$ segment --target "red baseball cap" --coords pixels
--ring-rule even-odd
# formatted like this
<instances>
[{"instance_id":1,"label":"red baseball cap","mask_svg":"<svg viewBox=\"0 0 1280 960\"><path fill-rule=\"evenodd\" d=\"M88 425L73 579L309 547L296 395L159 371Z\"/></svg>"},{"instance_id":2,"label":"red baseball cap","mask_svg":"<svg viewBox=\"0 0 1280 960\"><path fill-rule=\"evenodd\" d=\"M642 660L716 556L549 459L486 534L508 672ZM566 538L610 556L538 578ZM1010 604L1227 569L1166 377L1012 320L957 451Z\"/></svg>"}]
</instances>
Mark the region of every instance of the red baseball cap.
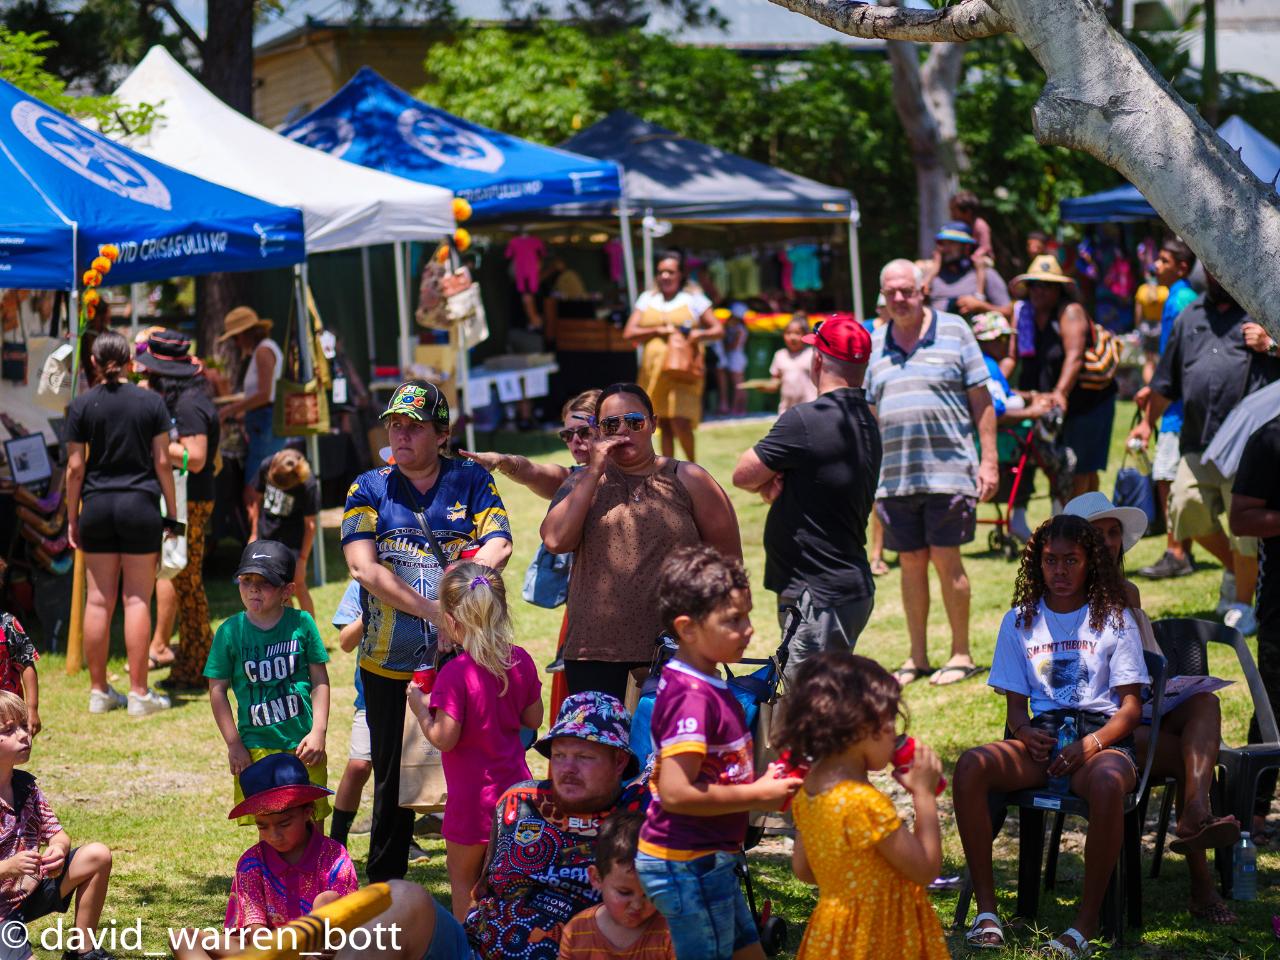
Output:
<instances>
[{"instance_id":1,"label":"red baseball cap","mask_svg":"<svg viewBox=\"0 0 1280 960\"><path fill-rule=\"evenodd\" d=\"M813 332L803 337L803 342L813 346L821 352L838 360L853 363L866 363L869 359L872 343L870 335L862 324L854 318L835 317L819 324Z\"/></svg>"}]
</instances>

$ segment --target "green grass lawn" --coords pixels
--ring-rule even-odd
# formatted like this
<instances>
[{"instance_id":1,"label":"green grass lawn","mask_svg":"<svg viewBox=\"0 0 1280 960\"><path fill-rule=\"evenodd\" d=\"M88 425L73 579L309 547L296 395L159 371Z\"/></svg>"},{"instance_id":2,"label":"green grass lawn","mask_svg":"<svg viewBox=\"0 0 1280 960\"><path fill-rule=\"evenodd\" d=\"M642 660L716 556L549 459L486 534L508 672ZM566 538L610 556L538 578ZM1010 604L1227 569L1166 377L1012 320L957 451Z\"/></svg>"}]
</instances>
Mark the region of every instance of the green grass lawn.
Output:
<instances>
[{"instance_id":1,"label":"green grass lawn","mask_svg":"<svg viewBox=\"0 0 1280 960\"><path fill-rule=\"evenodd\" d=\"M165 951L167 927L221 924L235 861L257 836L225 819L232 794L224 747L213 723L206 696L178 697L171 712L139 721L119 711L101 717L87 714L88 675L66 676L64 658L51 654L40 661L44 731L37 739L30 764L75 843L104 840L116 855L105 919L125 928L141 918L145 951ZM1271 882L1280 858L1265 849L1260 858L1259 901L1233 905L1242 918L1235 928L1211 928L1188 917L1186 871L1179 857L1168 856L1159 880L1144 879L1145 924L1139 944L1111 951L1115 957L1261 957L1274 945L1269 920L1279 900ZM999 736L1003 723L1003 701L978 679L941 689L917 682L906 691L915 735L935 746L949 770L963 749ZM501 489L511 515L516 544L508 579L518 640L540 664L550 661L562 614L519 602L519 584L534 551L545 502L507 482ZM330 584L314 592L323 632L332 652L333 707L328 740L331 787L335 787L345 762L351 718L353 657L336 651L335 630L325 627L346 582L335 529L326 530ZM987 527L980 526L978 539L964 551L973 593L971 635L975 658L989 665L999 621L1010 605L1015 565L986 551ZM757 634L750 655L766 655L778 643L771 613L773 597L762 588L764 504L731 490L741 525L747 565L757 586ZM1193 576L1170 582L1141 583L1149 616L1213 616L1221 570L1207 565ZM792 924L792 951L814 902L814 890L792 878L786 856L761 849L750 857L759 889ZM905 627L896 568L879 582L875 613L857 649L892 668L906 656ZM1082 878L1082 823L1068 821L1057 892L1042 897L1040 926L1059 932L1069 922ZM726 485L738 454L768 430L764 421L702 428L698 437L702 463ZM1222 692L1227 742L1244 742L1250 710L1246 689L1238 684ZM1002 915L1013 913L1017 844L1004 837L996 845ZM442 843L426 843L432 859L409 874L445 903L449 902ZM215 625L240 607L228 573L207 583ZM943 801L944 873L960 873L964 864L947 794ZM929 642L935 663L944 661L950 637L934 580ZM1111 474L1104 478L1103 489L1110 491L1132 406L1122 404L1116 418ZM1148 538L1128 558L1131 570L1156 560L1164 538ZM555 451L555 443L532 437L505 438L525 450ZM1214 674L1239 679L1234 660L1217 655L1211 664ZM351 852L361 867L367 851L367 836L352 837ZM954 894L934 901L947 927L954 907ZM1049 514L1044 495L1032 501L1033 522ZM110 665L118 687L125 683L122 658ZM960 936L950 937L956 956L966 953ZM1030 930L1013 935L1016 943L1032 943ZM50 922L34 925L34 937ZM564 453L545 453L563 462Z\"/></svg>"}]
</instances>

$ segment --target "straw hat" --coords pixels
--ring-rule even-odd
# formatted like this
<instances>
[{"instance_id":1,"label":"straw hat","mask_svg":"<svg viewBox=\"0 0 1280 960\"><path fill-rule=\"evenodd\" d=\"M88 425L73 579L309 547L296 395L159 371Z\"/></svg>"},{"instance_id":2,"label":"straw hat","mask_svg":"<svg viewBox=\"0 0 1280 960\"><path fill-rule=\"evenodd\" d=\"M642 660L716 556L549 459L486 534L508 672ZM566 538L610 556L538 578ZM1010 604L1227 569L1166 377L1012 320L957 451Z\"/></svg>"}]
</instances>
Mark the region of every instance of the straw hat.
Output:
<instances>
[{"instance_id":1,"label":"straw hat","mask_svg":"<svg viewBox=\"0 0 1280 960\"><path fill-rule=\"evenodd\" d=\"M260 318L250 306L237 306L227 313L223 320L224 331L217 341L220 343L257 327L264 327L269 329L272 325L272 320Z\"/></svg>"},{"instance_id":2,"label":"straw hat","mask_svg":"<svg viewBox=\"0 0 1280 960\"><path fill-rule=\"evenodd\" d=\"M1010 291L1017 297L1024 297L1026 293L1025 283L1030 282L1038 282L1057 283L1066 286L1073 295L1076 289L1075 281L1064 274L1056 258L1052 255L1041 255L1034 258L1026 272L1014 278L1009 285Z\"/></svg>"}]
</instances>

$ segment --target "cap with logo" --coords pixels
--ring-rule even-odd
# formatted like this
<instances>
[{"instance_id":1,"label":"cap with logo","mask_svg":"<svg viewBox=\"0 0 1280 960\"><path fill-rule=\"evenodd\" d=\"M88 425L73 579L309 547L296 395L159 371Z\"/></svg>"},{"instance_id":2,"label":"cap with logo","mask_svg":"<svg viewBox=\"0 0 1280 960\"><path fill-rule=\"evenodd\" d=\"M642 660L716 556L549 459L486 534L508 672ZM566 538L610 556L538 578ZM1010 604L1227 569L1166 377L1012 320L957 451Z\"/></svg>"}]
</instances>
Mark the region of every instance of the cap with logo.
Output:
<instances>
[{"instance_id":1,"label":"cap with logo","mask_svg":"<svg viewBox=\"0 0 1280 960\"><path fill-rule=\"evenodd\" d=\"M819 324L813 332L802 337L804 343L814 346L819 352L845 362L856 363L866 363L869 357L872 343L870 335L862 323L851 317L836 317Z\"/></svg>"},{"instance_id":2,"label":"cap with logo","mask_svg":"<svg viewBox=\"0 0 1280 960\"><path fill-rule=\"evenodd\" d=\"M280 586L293 581L296 568L296 559L293 551L281 542L270 540L258 540L248 544L243 551L236 573L237 578L251 573L260 575L274 586Z\"/></svg>"},{"instance_id":3,"label":"cap with logo","mask_svg":"<svg viewBox=\"0 0 1280 960\"><path fill-rule=\"evenodd\" d=\"M433 422L438 426L447 427L449 423L449 407L447 401L439 387L425 380L411 380L398 385L380 419L398 414L423 422Z\"/></svg>"}]
</instances>

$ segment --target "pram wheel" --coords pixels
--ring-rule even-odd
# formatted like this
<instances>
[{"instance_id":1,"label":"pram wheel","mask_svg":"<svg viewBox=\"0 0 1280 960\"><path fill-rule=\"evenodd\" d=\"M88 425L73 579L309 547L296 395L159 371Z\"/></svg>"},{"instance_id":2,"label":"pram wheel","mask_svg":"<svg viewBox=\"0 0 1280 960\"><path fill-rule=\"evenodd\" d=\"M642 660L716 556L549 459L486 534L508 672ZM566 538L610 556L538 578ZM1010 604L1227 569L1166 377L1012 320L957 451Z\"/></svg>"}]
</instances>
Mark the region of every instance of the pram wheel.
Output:
<instances>
[{"instance_id":1,"label":"pram wheel","mask_svg":"<svg viewBox=\"0 0 1280 960\"><path fill-rule=\"evenodd\" d=\"M1018 560L1021 554L1021 549L1019 544L1014 538L1008 538L1004 545L1003 552L1006 559L1010 561L1014 561Z\"/></svg>"},{"instance_id":2,"label":"pram wheel","mask_svg":"<svg viewBox=\"0 0 1280 960\"><path fill-rule=\"evenodd\" d=\"M776 915L770 915L762 924L760 930L760 940L762 949L767 956L772 957L776 956L787 947L788 935L788 926L786 921L783 917Z\"/></svg>"},{"instance_id":3,"label":"pram wheel","mask_svg":"<svg viewBox=\"0 0 1280 960\"><path fill-rule=\"evenodd\" d=\"M1003 546L1005 538L998 528L990 531L988 537L988 549L994 553L999 553Z\"/></svg>"}]
</instances>

